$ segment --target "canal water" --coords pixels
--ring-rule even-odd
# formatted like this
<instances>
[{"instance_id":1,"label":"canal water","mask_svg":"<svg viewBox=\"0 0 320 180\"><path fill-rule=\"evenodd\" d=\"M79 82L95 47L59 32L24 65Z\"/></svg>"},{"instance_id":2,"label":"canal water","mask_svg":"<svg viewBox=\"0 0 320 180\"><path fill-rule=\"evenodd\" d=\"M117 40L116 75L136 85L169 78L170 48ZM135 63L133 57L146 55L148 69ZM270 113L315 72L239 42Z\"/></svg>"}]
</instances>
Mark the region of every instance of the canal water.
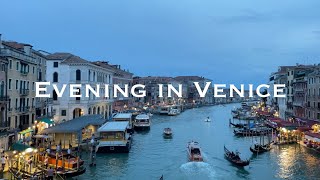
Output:
<instances>
[{"instance_id":1,"label":"canal water","mask_svg":"<svg viewBox=\"0 0 320 180\"><path fill-rule=\"evenodd\" d=\"M270 152L257 156L252 154L249 149L254 139L249 137L241 138L233 136L233 128L228 127L228 122L231 117L230 110L240 104L230 104L225 106L219 106L205 107L187 110L178 116L171 117L167 116L153 116L151 130L144 133L135 133L133 136L133 143L132 148L129 154L97 154L97 167L87 167L87 172L77 179L103 179L158 180L162 174L165 180L185 180L225 179L291 179L320 179L320 155L299 145L287 145L277 146ZM242 168L234 166L224 158L224 145L231 150L239 150L241 157L251 159L251 162L249 166ZM204 153L205 158L205 162L188 162L186 149L187 143L192 140L198 141ZM172 128L174 134L172 139L164 139L162 135L163 129L167 127ZM212 122L203 122L207 116L211 117ZM84 154L83 157L87 161L88 155Z\"/></svg>"}]
</instances>

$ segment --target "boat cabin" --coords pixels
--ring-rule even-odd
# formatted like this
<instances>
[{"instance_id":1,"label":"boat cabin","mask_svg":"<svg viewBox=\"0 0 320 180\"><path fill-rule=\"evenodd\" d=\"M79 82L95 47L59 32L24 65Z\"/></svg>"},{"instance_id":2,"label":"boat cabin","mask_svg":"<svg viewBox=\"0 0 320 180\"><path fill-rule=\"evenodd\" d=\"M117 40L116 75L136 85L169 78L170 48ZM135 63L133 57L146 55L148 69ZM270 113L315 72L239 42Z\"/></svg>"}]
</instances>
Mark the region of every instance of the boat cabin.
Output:
<instances>
[{"instance_id":1,"label":"boat cabin","mask_svg":"<svg viewBox=\"0 0 320 180\"><path fill-rule=\"evenodd\" d=\"M96 152L129 152L129 151L131 147L131 140L132 142L131 136L128 130L130 128L129 121L112 121L106 123L98 129L98 131L100 139L99 138L99 143L96 148Z\"/></svg>"}]
</instances>

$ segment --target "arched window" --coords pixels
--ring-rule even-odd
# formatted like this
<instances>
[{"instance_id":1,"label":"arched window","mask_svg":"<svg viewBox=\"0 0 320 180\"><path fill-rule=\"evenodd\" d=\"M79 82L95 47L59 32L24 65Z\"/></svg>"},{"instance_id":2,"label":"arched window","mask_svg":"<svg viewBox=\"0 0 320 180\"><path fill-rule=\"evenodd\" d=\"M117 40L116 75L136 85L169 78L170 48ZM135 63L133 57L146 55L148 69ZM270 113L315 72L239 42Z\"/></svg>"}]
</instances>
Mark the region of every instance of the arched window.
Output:
<instances>
[{"instance_id":1,"label":"arched window","mask_svg":"<svg viewBox=\"0 0 320 180\"><path fill-rule=\"evenodd\" d=\"M91 108L88 109L88 114L91 114Z\"/></svg>"},{"instance_id":2,"label":"arched window","mask_svg":"<svg viewBox=\"0 0 320 180\"><path fill-rule=\"evenodd\" d=\"M53 74L53 82L58 82L58 74L59 73L55 72Z\"/></svg>"},{"instance_id":3,"label":"arched window","mask_svg":"<svg viewBox=\"0 0 320 180\"><path fill-rule=\"evenodd\" d=\"M80 82L81 78L81 70L77 69L79 70L76 70L76 80L79 80Z\"/></svg>"},{"instance_id":4,"label":"arched window","mask_svg":"<svg viewBox=\"0 0 320 180\"><path fill-rule=\"evenodd\" d=\"M98 107L97 110L97 114L100 114L100 107Z\"/></svg>"},{"instance_id":5,"label":"arched window","mask_svg":"<svg viewBox=\"0 0 320 180\"><path fill-rule=\"evenodd\" d=\"M58 100L57 94L55 90L54 89L52 95L53 93L53 100Z\"/></svg>"}]
</instances>

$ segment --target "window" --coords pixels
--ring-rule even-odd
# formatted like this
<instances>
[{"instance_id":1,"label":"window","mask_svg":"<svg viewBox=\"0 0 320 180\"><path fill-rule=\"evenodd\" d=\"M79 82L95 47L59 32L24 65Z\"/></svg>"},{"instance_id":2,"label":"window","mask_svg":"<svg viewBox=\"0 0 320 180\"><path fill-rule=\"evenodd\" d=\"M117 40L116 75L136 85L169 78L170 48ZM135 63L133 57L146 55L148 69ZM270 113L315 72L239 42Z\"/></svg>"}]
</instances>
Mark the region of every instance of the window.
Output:
<instances>
[{"instance_id":1,"label":"window","mask_svg":"<svg viewBox=\"0 0 320 180\"><path fill-rule=\"evenodd\" d=\"M6 71L6 65L4 64L1 65L1 70L4 71Z\"/></svg>"},{"instance_id":2,"label":"window","mask_svg":"<svg viewBox=\"0 0 320 180\"><path fill-rule=\"evenodd\" d=\"M9 63L9 68L12 69L12 60L10 60Z\"/></svg>"},{"instance_id":3,"label":"window","mask_svg":"<svg viewBox=\"0 0 320 180\"><path fill-rule=\"evenodd\" d=\"M8 117L8 127L12 126L11 125L11 117Z\"/></svg>"},{"instance_id":4,"label":"window","mask_svg":"<svg viewBox=\"0 0 320 180\"><path fill-rule=\"evenodd\" d=\"M66 116L66 110L61 110L61 116Z\"/></svg>"},{"instance_id":5,"label":"window","mask_svg":"<svg viewBox=\"0 0 320 180\"><path fill-rule=\"evenodd\" d=\"M77 69L79 70L76 70L76 80L79 81L81 80L81 70Z\"/></svg>"},{"instance_id":6,"label":"window","mask_svg":"<svg viewBox=\"0 0 320 180\"><path fill-rule=\"evenodd\" d=\"M18 72L19 68L19 62L16 62L16 69Z\"/></svg>"},{"instance_id":7,"label":"window","mask_svg":"<svg viewBox=\"0 0 320 180\"><path fill-rule=\"evenodd\" d=\"M20 88L18 87L19 83L18 79L17 81L16 79L16 89Z\"/></svg>"},{"instance_id":8,"label":"window","mask_svg":"<svg viewBox=\"0 0 320 180\"><path fill-rule=\"evenodd\" d=\"M90 78L91 74L91 71L89 69L88 76L88 81L90 81L90 80L91 76Z\"/></svg>"},{"instance_id":9,"label":"window","mask_svg":"<svg viewBox=\"0 0 320 180\"><path fill-rule=\"evenodd\" d=\"M35 82L32 82L32 89L34 92L35 86Z\"/></svg>"},{"instance_id":10,"label":"window","mask_svg":"<svg viewBox=\"0 0 320 180\"><path fill-rule=\"evenodd\" d=\"M35 72L35 67L33 67L33 75Z\"/></svg>"},{"instance_id":11,"label":"window","mask_svg":"<svg viewBox=\"0 0 320 180\"><path fill-rule=\"evenodd\" d=\"M53 82L58 82L58 74L59 73L55 72L53 74Z\"/></svg>"},{"instance_id":12,"label":"window","mask_svg":"<svg viewBox=\"0 0 320 180\"><path fill-rule=\"evenodd\" d=\"M57 94L55 90L53 90L53 100L58 100Z\"/></svg>"},{"instance_id":13,"label":"window","mask_svg":"<svg viewBox=\"0 0 320 180\"><path fill-rule=\"evenodd\" d=\"M57 68L58 66L58 62L54 62L53 65L53 67Z\"/></svg>"},{"instance_id":14,"label":"window","mask_svg":"<svg viewBox=\"0 0 320 180\"><path fill-rule=\"evenodd\" d=\"M8 89L10 90L11 89L11 85L12 79L9 79Z\"/></svg>"},{"instance_id":15,"label":"window","mask_svg":"<svg viewBox=\"0 0 320 180\"><path fill-rule=\"evenodd\" d=\"M76 95L80 95L81 93L80 88L78 88L78 92L76 92ZM80 97L76 97L76 100L80 100Z\"/></svg>"}]
</instances>

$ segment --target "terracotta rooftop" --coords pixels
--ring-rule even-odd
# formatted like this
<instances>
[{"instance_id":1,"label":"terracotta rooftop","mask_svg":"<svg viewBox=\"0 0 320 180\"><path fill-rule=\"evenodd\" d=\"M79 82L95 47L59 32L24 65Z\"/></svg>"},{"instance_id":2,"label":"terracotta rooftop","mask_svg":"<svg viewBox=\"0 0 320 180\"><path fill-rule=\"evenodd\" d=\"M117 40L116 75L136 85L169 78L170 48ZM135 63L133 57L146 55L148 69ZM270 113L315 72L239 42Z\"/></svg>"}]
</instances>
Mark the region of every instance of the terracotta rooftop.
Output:
<instances>
[{"instance_id":1,"label":"terracotta rooftop","mask_svg":"<svg viewBox=\"0 0 320 180\"><path fill-rule=\"evenodd\" d=\"M14 49L23 51L24 50L24 46L30 46L32 47L30 44L20 43L13 41L2 41L3 44L12 48L14 48Z\"/></svg>"},{"instance_id":2,"label":"terracotta rooftop","mask_svg":"<svg viewBox=\"0 0 320 180\"><path fill-rule=\"evenodd\" d=\"M81 57L74 55L70 53L58 52L59 53L55 53L45 56L50 60L63 60L62 63L87 63L90 62L86 60L81 58Z\"/></svg>"},{"instance_id":3,"label":"terracotta rooftop","mask_svg":"<svg viewBox=\"0 0 320 180\"><path fill-rule=\"evenodd\" d=\"M194 76L178 76L174 78L175 80L182 81L195 81L204 80L205 78L204 77Z\"/></svg>"},{"instance_id":4,"label":"terracotta rooftop","mask_svg":"<svg viewBox=\"0 0 320 180\"><path fill-rule=\"evenodd\" d=\"M70 53L58 52L56 53L55 53L45 56L49 59L56 60L63 60L71 56L72 56L74 55Z\"/></svg>"}]
</instances>

